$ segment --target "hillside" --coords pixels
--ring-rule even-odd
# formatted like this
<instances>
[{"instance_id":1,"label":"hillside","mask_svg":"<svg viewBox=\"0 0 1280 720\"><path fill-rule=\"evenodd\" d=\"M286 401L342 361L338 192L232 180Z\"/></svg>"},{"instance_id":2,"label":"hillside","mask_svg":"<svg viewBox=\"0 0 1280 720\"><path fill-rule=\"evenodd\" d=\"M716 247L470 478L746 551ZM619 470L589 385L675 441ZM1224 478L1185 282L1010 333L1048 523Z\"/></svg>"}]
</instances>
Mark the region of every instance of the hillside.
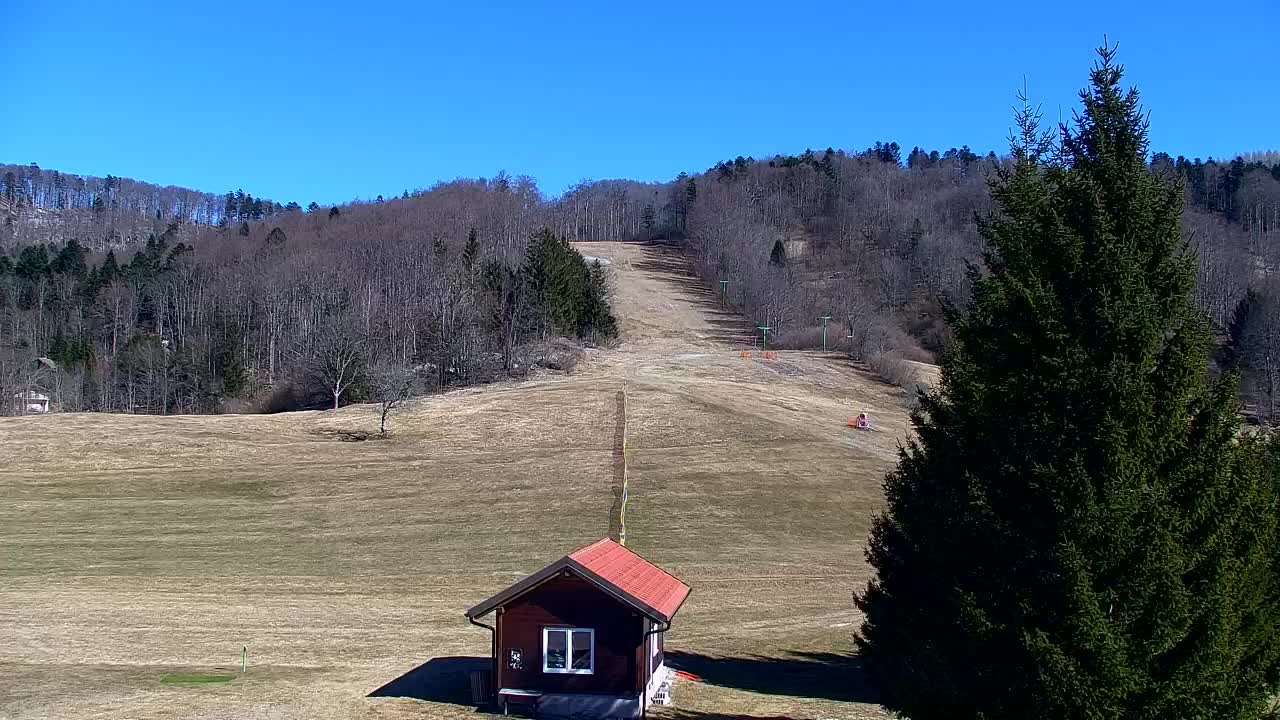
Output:
<instances>
[{"instance_id":1,"label":"hillside","mask_svg":"<svg viewBox=\"0 0 1280 720\"><path fill-rule=\"evenodd\" d=\"M975 219L991 211L987 180L1005 160L962 148L937 152L880 142L862 151L827 150L761 160L739 157L665 183L585 180L559 197L547 198L527 175L451 181L430 188L331 208L283 206L236 191L220 197L110 178L99 180L10 166L1 195L9 202L7 240L0 240L0 387L45 392L59 411L98 410L161 414L322 407L325 391L312 377L317 338L341 337L359 346L364 365L416 370L426 391L521 375L529 366L553 363L542 346L557 334L599 342L581 327L548 332L546 304L528 294L529 240L543 227L568 240L661 239L677 245L707 289L722 290L722 301L755 326L768 326L774 348L821 348L822 317L828 317L830 344L878 367L933 360L950 342L944 308L968 302L968 263L982 264ZM1150 169L1181 181L1185 187L1184 238L1198 252L1197 300L1242 370L1241 399L1266 419L1280 413L1280 289L1268 269L1280 264L1280 165L1266 152L1221 162L1153 154ZM360 377L346 401L369 399L369 377ZM57 375L40 369L42 356L58 363Z\"/></svg>"},{"instance_id":2,"label":"hillside","mask_svg":"<svg viewBox=\"0 0 1280 720\"><path fill-rule=\"evenodd\" d=\"M614 304L622 325L618 349L592 351L579 371L440 395L415 402L393 418L394 435L386 441L341 442L339 430L374 428L372 406L270 416L158 417L82 414L0 419L0 449L11 459L0 472L0 542L6 549L0 586L0 717L198 718L202 717L353 718L472 717L466 705L365 696L434 657L482 656L489 638L462 618L464 608L565 551L611 532L619 487L614 455L619 392L625 390L629 455L628 545L686 579L695 588L667 643L673 658L705 679L676 685L673 718L696 718L712 712L803 718L881 718L846 660L856 619L849 596L868 577L861 550L871 513L881 505L880 481L906 431L906 394L851 368L841 358L797 351L743 358L739 319L718 309L680 270L680 261L660 248L610 243L577 246L613 268ZM249 647L249 673L225 685L197 687L160 684L163 674L234 668L243 644ZM879 432L853 432L845 423L857 411L869 412Z\"/></svg>"}]
</instances>

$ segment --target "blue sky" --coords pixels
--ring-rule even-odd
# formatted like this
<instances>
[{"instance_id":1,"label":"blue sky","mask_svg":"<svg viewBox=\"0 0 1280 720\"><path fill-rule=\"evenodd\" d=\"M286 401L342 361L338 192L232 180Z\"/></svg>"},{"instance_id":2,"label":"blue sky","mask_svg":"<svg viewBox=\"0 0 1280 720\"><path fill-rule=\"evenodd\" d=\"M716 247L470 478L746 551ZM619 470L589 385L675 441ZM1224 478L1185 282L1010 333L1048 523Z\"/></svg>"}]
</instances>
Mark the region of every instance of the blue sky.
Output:
<instances>
[{"instance_id":1,"label":"blue sky","mask_svg":"<svg viewBox=\"0 0 1280 720\"><path fill-rule=\"evenodd\" d=\"M1280 63L1275 52L1280 3L1275 0L1032 3L1024 2L599 2L271 2L60 2L9 3L0 26L0 160L101 176L111 174L217 192L238 188L280 201L331 203L391 194L459 176L492 176L500 170L533 175L553 195L582 177L663 180L731 157L826 148L862 149L881 139L938 150L968 144L976 151L1005 148L1015 94L1024 81L1050 120L1071 110L1104 33L1120 46L1120 59L1151 113L1153 149L1204 157L1280 146Z\"/></svg>"}]
</instances>

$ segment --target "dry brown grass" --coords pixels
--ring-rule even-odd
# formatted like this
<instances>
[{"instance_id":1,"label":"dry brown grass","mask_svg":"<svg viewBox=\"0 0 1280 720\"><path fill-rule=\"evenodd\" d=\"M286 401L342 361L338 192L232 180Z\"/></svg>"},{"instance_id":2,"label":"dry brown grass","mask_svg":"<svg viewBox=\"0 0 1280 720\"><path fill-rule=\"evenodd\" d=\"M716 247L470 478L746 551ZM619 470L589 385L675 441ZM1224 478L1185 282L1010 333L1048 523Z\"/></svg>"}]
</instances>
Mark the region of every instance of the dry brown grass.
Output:
<instances>
[{"instance_id":1,"label":"dry brown grass","mask_svg":"<svg viewBox=\"0 0 1280 720\"><path fill-rule=\"evenodd\" d=\"M452 393L415 402L392 418L393 438L376 442L341 442L339 432L377 428L374 407L270 416L140 417L81 414L0 420L0 662L0 718L474 718L470 706L366 695L433 657L485 655L489 636L464 622L463 609L558 556L609 532L615 395L625 381L629 395L630 494L628 536L631 547L686 579L695 590L675 622L668 646L701 661L706 682L677 684L672 718L709 714L827 718L880 717L879 710L850 696L815 691L824 684L777 682L819 668L794 653L847 654L857 620L849 595L868 578L861 550L870 518L881 502L880 482L906 429L905 394L817 354L779 352L777 360L744 359L697 303L693 290L651 267L656 251L635 245L594 244L584 251L611 260L624 338L615 350L591 351L575 373ZM242 644L250 647L250 672L226 685L162 686L162 674L236 669ZM883 432L855 433L844 427L848 418L865 409Z\"/></svg>"}]
</instances>

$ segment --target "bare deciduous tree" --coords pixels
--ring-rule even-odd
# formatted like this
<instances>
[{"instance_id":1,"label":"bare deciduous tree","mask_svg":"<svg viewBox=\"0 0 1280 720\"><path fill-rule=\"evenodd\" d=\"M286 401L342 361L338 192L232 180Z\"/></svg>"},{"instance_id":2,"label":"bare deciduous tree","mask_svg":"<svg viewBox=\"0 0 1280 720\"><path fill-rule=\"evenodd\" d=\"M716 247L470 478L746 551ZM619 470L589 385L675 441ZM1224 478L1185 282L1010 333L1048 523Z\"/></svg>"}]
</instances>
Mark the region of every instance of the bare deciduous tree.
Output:
<instances>
[{"instance_id":1,"label":"bare deciduous tree","mask_svg":"<svg viewBox=\"0 0 1280 720\"><path fill-rule=\"evenodd\" d=\"M371 398L380 405L380 434L385 436L389 414L412 396L415 379L413 371L398 365L382 363L372 368L369 374L369 389Z\"/></svg>"},{"instance_id":2,"label":"bare deciduous tree","mask_svg":"<svg viewBox=\"0 0 1280 720\"><path fill-rule=\"evenodd\" d=\"M361 379L366 371L366 354L364 344L347 328L336 324L328 327L314 338L310 358L310 370L314 377L333 395L333 409L338 409L342 395L356 382Z\"/></svg>"}]
</instances>

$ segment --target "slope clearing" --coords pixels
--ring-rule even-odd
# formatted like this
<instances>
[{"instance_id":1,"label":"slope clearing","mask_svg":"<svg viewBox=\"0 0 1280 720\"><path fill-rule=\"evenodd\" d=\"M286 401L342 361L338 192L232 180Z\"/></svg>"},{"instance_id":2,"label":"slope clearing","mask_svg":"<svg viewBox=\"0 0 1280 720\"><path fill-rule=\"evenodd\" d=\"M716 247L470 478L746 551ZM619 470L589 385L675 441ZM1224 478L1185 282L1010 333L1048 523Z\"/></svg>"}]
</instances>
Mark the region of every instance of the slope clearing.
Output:
<instances>
[{"instance_id":1,"label":"slope clearing","mask_svg":"<svg viewBox=\"0 0 1280 720\"><path fill-rule=\"evenodd\" d=\"M702 675L704 682L677 684L668 717L702 717L709 713L828 718L880 717L845 659L857 621L849 596L868 576L861 550L871 515L881 504L880 482L906 432L906 396L831 356L783 351L773 360L746 358L740 320L715 310L714 298L680 275L679 264L660 249L630 244L582 244L583 253L610 261L623 337L617 349L594 351L574 373L451 393L416 401L393 417L391 439L344 443L341 429L377 429L372 407L270 416L141 417L82 414L0 419L0 711L3 718L378 718L475 717L432 668L459 668L488 651L488 634L464 622L463 609L564 553L608 533L616 525L618 392L626 390L629 457L628 545L688 581L695 588L668 641L674 662ZM429 701L366 696L434 658L415 677ZM230 683L162 684L161 678L181 674L235 674ZM881 432L851 432L844 423L859 411L868 411ZM243 646L248 646L248 674L238 674Z\"/></svg>"}]
</instances>

